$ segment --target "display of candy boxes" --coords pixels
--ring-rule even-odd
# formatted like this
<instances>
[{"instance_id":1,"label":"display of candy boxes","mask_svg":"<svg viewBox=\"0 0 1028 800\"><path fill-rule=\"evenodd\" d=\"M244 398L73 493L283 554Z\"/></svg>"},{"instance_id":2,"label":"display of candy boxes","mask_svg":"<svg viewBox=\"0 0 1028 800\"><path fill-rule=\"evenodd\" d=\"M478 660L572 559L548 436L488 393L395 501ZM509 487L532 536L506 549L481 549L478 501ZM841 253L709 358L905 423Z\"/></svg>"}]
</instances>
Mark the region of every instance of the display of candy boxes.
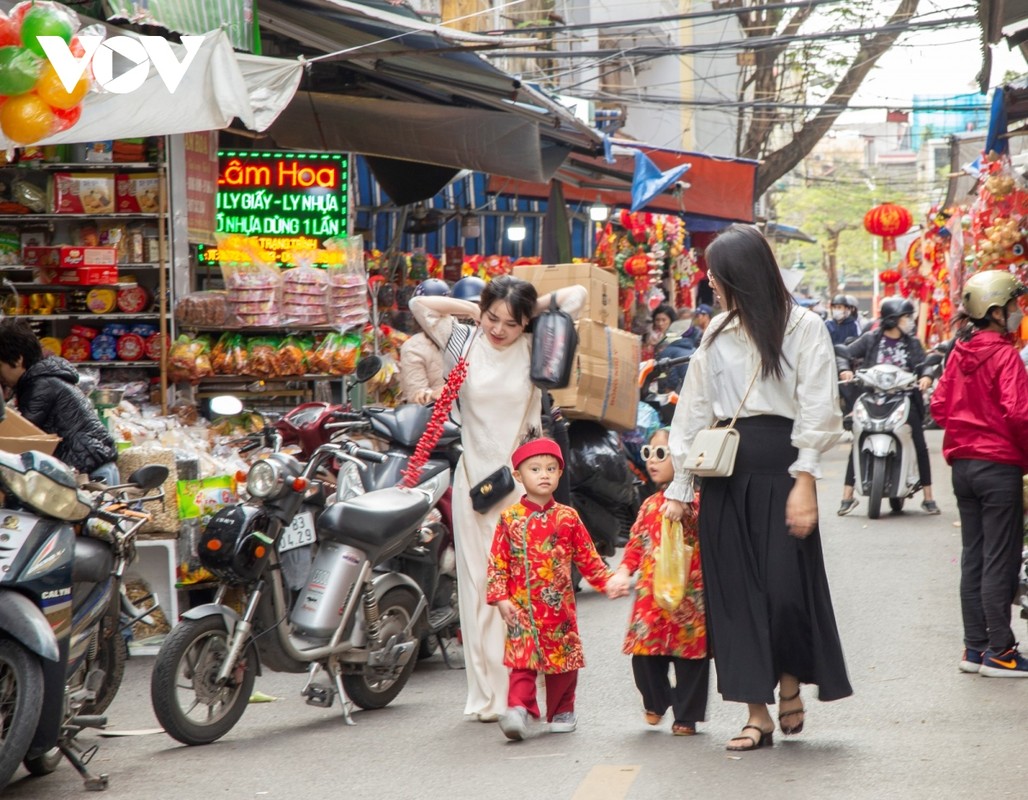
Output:
<instances>
[{"instance_id":1,"label":"display of candy boxes","mask_svg":"<svg viewBox=\"0 0 1028 800\"><path fill-rule=\"evenodd\" d=\"M59 245L57 246L27 246L23 248L22 258L25 265L29 266L52 267L63 269L100 266L105 267L115 267L117 263L117 248L104 246L83 246Z\"/></svg>"},{"instance_id":2,"label":"display of candy boxes","mask_svg":"<svg viewBox=\"0 0 1028 800\"><path fill-rule=\"evenodd\" d=\"M94 266L85 266L76 268L44 269L38 270L38 278L40 283L49 284L72 285L108 285L118 283L119 277L118 269L114 267Z\"/></svg>"}]
</instances>

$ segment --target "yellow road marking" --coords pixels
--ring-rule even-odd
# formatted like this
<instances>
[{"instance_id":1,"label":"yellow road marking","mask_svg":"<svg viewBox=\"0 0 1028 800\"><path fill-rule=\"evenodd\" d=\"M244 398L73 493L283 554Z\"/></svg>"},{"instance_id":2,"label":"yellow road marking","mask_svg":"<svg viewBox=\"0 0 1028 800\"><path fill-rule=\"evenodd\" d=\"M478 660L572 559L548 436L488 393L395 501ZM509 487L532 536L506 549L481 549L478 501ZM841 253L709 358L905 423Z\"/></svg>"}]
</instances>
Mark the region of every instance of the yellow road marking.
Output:
<instances>
[{"instance_id":1,"label":"yellow road marking","mask_svg":"<svg viewBox=\"0 0 1028 800\"><path fill-rule=\"evenodd\" d=\"M593 767L572 796L572 800L623 800L627 795L629 789L640 771L640 766L634 765L598 765Z\"/></svg>"}]
</instances>

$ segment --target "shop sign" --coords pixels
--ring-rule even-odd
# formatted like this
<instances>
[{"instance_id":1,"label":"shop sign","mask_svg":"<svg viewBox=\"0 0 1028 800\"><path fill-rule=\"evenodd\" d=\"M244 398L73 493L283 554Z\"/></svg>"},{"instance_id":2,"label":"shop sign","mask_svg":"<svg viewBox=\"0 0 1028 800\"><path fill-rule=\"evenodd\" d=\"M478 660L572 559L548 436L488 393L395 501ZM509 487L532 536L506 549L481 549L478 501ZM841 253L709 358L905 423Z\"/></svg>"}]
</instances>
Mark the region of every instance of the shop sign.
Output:
<instances>
[{"instance_id":1,"label":"shop sign","mask_svg":"<svg viewBox=\"0 0 1028 800\"><path fill-rule=\"evenodd\" d=\"M185 158L187 225L189 242L211 245L215 244L216 209L215 204L218 186L219 166L216 131L183 134Z\"/></svg>"},{"instance_id":2,"label":"shop sign","mask_svg":"<svg viewBox=\"0 0 1028 800\"><path fill-rule=\"evenodd\" d=\"M322 248L327 240L348 237L349 158L343 154L248 151L218 151L219 170L216 200L216 232L255 238L261 249L273 253L279 265L292 264L292 253ZM203 261L218 262L224 261L213 248L202 252Z\"/></svg>"}]
</instances>

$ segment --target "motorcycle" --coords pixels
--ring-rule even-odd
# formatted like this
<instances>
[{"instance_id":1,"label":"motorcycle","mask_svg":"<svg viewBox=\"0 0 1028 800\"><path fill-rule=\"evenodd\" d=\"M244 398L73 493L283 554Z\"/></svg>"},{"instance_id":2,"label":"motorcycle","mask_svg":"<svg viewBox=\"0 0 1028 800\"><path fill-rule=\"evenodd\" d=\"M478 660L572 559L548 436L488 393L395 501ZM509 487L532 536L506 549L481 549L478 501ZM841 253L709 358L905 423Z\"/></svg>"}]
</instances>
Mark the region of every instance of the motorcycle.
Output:
<instances>
[{"instance_id":1,"label":"motorcycle","mask_svg":"<svg viewBox=\"0 0 1028 800\"><path fill-rule=\"evenodd\" d=\"M0 791L7 784L21 761L32 775L49 775L64 757L82 774L86 789L105 790L109 776L90 774L86 767L98 748L83 749L75 738L83 729L105 727L104 713L120 687L127 652L119 628L119 615L126 611L132 624L155 610L156 604L140 612L125 596L122 584L124 572L135 556L134 541L139 530L151 517L138 509L141 503L164 498L163 492L153 492L167 479L167 468L154 465L138 469L123 486L105 487L94 494L79 488L73 471L55 458L35 451L19 455L0 452L0 486L6 498L0 516L0 771ZM82 525L82 535L76 535L75 525Z\"/></svg>"},{"instance_id":2,"label":"motorcycle","mask_svg":"<svg viewBox=\"0 0 1028 800\"><path fill-rule=\"evenodd\" d=\"M286 539L287 520L294 519L321 467L331 461L347 461L364 470L366 462L384 463L388 457L347 440L317 447L306 466L290 455L278 452L252 466L246 480L251 501L221 510L213 516L199 543L199 561L220 580L213 602L187 611L160 648L151 678L151 698L158 721L172 737L187 745L213 743L233 728L246 709L256 676L262 670L309 674L301 693L311 705L330 707L339 695L345 724L352 724L351 703L365 710L385 707L401 692L414 668L416 650L428 624L427 601L416 580L395 571L374 571L409 547L426 515L450 484L445 470L422 481L414 490L389 487L330 504L318 517L315 532L317 551L303 587L292 600L279 567L284 548L308 544L305 538ZM241 603L242 613L236 612L233 597Z\"/></svg>"},{"instance_id":3,"label":"motorcycle","mask_svg":"<svg viewBox=\"0 0 1028 800\"><path fill-rule=\"evenodd\" d=\"M921 487L910 423L912 393L917 391L917 375L887 363L856 371L854 378L869 390L855 399L852 412L853 452L852 456L857 490L868 498L868 514L871 519L879 519L882 500L887 498L892 511L900 512L906 500L914 495Z\"/></svg>"}]
</instances>

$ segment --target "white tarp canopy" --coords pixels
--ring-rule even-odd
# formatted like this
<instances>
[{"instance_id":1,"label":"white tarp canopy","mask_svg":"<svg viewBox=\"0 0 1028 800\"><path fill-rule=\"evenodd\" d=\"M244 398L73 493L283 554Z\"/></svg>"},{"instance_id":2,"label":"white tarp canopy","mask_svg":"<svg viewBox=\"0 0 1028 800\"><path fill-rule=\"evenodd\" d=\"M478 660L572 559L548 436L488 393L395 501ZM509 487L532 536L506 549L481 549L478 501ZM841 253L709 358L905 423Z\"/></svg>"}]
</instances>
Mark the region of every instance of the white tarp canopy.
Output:
<instances>
[{"instance_id":1,"label":"white tarp canopy","mask_svg":"<svg viewBox=\"0 0 1028 800\"><path fill-rule=\"evenodd\" d=\"M92 91L84 98L81 118L74 127L34 144L56 144L176 134L227 128L236 117L252 130L261 131L267 128L292 99L300 82L303 67L299 61L279 59L235 53L225 31L216 31L207 34L175 92L171 93L152 65L148 76L140 88L127 94ZM180 63L185 55L185 47L170 43ZM19 146L0 135L0 148ZM131 37L136 34L109 29L109 33Z\"/></svg>"}]
</instances>

